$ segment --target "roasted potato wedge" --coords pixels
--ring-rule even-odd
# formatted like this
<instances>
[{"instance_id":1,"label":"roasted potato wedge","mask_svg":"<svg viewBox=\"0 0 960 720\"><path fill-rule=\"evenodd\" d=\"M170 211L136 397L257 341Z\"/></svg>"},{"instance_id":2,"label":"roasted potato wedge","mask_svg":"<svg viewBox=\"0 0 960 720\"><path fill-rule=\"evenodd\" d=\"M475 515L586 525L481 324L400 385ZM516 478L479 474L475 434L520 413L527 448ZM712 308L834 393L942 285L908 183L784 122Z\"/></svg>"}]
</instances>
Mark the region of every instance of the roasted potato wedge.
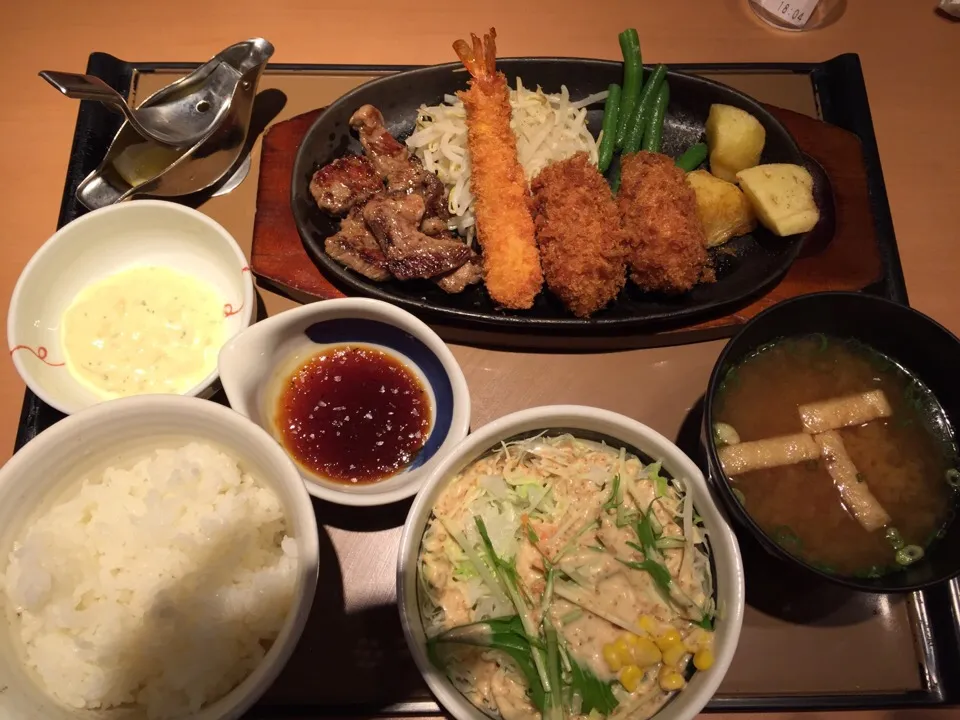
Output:
<instances>
[{"instance_id":1,"label":"roasted potato wedge","mask_svg":"<svg viewBox=\"0 0 960 720\"><path fill-rule=\"evenodd\" d=\"M756 217L752 207L742 191L736 185L717 178L705 170L697 170L687 174L686 179L695 192L697 213L704 231L707 247L714 247L727 242L730 238L751 232L756 226Z\"/></svg>"},{"instance_id":2,"label":"roasted potato wedge","mask_svg":"<svg viewBox=\"0 0 960 720\"><path fill-rule=\"evenodd\" d=\"M786 236L810 231L819 221L819 212L813 196L813 178L804 167L791 164L766 164L740 171L737 176L740 187L753 207L761 223L779 236Z\"/></svg>"},{"instance_id":3,"label":"roasted potato wedge","mask_svg":"<svg viewBox=\"0 0 960 720\"><path fill-rule=\"evenodd\" d=\"M721 179L732 183L736 182L736 173L759 163L765 140L765 129L756 118L742 109L727 105L713 104L710 108L705 127L708 147L711 173Z\"/></svg>"}]
</instances>

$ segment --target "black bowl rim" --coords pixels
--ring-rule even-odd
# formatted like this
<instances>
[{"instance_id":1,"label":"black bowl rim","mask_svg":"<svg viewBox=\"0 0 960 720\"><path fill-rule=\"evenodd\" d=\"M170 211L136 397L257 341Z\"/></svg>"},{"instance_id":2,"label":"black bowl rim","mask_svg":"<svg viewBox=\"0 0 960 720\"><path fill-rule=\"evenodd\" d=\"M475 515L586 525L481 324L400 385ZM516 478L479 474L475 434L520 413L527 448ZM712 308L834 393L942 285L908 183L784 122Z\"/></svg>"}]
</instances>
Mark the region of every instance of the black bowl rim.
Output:
<instances>
[{"instance_id":1,"label":"black bowl rim","mask_svg":"<svg viewBox=\"0 0 960 720\"><path fill-rule=\"evenodd\" d=\"M444 306L418 297L414 294L402 295L382 288L375 283L340 265L316 248L298 209L298 188L295 179L316 163L306 155L307 139L313 136L328 113L370 88L389 83L399 76L411 76L444 70L466 73L461 62L419 66L373 79L355 87L326 106L309 127L298 145L291 178L290 205L301 241L312 262L331 273L336 283L364 296L388 302L420 316L477 328L554 333L560 332L575 336L590 336L598 333L640 331L672 323L690 324L739 307L750 298L765 293L785 275L798 256L809 233L804 233L780 239L790 243L789 249L782 253L763 281L720 301L709 302L693 308L668 309L652 314L615 318L531 317L521 314L494 314ZM680 77L702 86L718 87L736 96L750 112L780 128L787 141L789 153L797 165L805 165L806 158L793 135L760 101L733 87L709 78L668 68L667 77ZM547 62L552 63L576 62L594 66L621 66L621 61L571 56L497 57L497 63ZM656 66L644 64L645 71L651 71Z\"/></svg>"},{"instance_id":2,"label":"black bowl rim","mask_svg":"<svg viewBox=\"0 0 960 720\"><path fill-rule=\"evenodd\" d=\"M929 588L947 582L960 575L960 563L951 574L923 582L891 586L884 583L885 576L864 579L828 573L809 564L789 553L767 535L737 500L733 493L729 480L722 470L715 472L715 468L721 467L711 427L713 401L721 379L720 374L737 340L751 327L764 321L766 317L787 306L824 298L854 298L885 307L891 306L900 311L905 311L917 322L924 322L939 330L960 347L960 339L954 333L932 318L909 306L883 297L860 292L838 291L827 291L798 296L778 303L766 309L747 322L724 346L712 370L704 399L703 422L703 442L707 455L707 480L709 485L717 491L726 509L735 519L737 523L747 528L764 549L773 554L779 559L841 586L864 592L894 594L908 593Z\"/></svg>"}]
</instances>

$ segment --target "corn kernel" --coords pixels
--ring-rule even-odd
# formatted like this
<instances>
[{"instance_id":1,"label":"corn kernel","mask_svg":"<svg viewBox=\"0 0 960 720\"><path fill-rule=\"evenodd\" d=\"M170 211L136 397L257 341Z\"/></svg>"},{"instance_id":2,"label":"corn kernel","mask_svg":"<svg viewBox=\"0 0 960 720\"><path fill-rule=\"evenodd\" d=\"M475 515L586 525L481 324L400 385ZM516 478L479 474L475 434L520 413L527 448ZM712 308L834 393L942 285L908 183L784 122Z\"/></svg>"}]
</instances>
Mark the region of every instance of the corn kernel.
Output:
<instances>
[{"instance_id":1,"label":"corn kernel","mask_svg":"<svg viewBox=\"0 0 960 720\"><path fill-rule=\"evenodd\" d=\"M654 642L647 638L638 638L635 646L633 649L633 657L636 664L641 667L648 667L656 664L660 662L662 657L660 649Z\"/></svg>"},{"instance_id":2,"label":"corn kernel","mask_svg":"<svg viewBox=\"0 0 960 720\"><path fill-rule=\"evenodd\" d=\"M620 682L628 692L634 692L642 679L643 675L643 671L635 665L628 665L622 669L619 675Z\"/></svg>"},{"instance_id":3,"label":"corn kernel","mask_svg":"<svg viewBox=\"0 0 960 720\"><path fill-rule=\"evenodd\" d=\"M656 641L661 650L665 650L669 646L681 643L682 639L678 631L674 628L668 628Z\"/></svg>"},{"instance_id":4,"label":"corn kernel","mask_svg":"<svg viewBox=\"0 0 960 720\"><path fill-rule=\"evenodd\" d=\"M632 651L637 645L639 638L636 634L629 633L623 636L627 645Z\"/></svg>"},{"instance_id":5,"label":"corn kernel","mask_svg":"<svg viewBox=\"0 0 960 720\"><path fill-rule=\"evenodd\" d=\"M707 670L714 664L714 657L712 651L708 648L702 648L694 654L693 662L696 669L702 671Z\"/></svg>"},{"instance_id":6,"label":"corn kernel","mask_svg":"<svg viewBox=\"0 0 960 720\"><path fill-rule=\"evenodd\" d=\"M625 636L620 636L613 644L622 666L630 665L633 661L633 657L632 650L627 641Z\"/></svg>"},{"instance_id":7,"label":"corn kernel","mask_svg":"<svg viewBox=\"0 0 960 720\"><path fill-rule=\"evenodd\" d=\"M665 665L673 667L677 666L681 660L687 653L687 651L683 644L678 642L679 643L672 644L662 649L662 658Z\"/></svg>"},{"instance_id":8,"label":"corn kernel","mask_svg":"<svg viewBox=\"0 0 960 720\"><path fill-rule=\"evenodd\" d=\"M638 622L638 627L650 635L656 635L658 628L658 623L652 616L644 614L639 617Z\"/></svg>"},{"instance_id":9,"label":"corn kernel","mask_svg":"<svg viewBox=\"0 0 960 720\"><path fill-rule=\"evenodd\" d=\"M602 653L604 658L609 668L613 672L618 672L621 668L623 664L615 647L612 643L603 644Z\"/></svg>"},{"instance_id":10,"label":"corn kernel","mask_svg":"<svg viewBox=\"0 0 960 720\"><path fill-rule=\"evenodd\" d=\"M685 680L681 674L673 670L665 669L667 671L659 673L659 684L662 689L666 691L674 691L682 689L685 684Z\"/></svg>"}]
</instances>

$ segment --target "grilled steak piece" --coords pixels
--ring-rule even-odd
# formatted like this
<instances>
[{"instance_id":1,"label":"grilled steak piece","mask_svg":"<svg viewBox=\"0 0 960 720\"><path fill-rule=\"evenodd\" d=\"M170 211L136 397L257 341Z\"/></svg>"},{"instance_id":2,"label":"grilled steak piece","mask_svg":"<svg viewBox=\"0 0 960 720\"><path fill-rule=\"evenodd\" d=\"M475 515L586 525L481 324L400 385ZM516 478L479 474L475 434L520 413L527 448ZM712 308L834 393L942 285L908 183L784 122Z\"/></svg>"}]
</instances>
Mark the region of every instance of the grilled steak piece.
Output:
<instances>
[{"instance_id":1,"label":"grilled steak piece","mask_svg":"<svg viewBox=\"0 0 960 720\"><path fill-rule=\"evenodd\" d=\"M325 251L336 261L374 281L386 281L392 276L387 268L387 259L377 240L369 231L363 219L361 207L356 207L342 220L339 232L325 239Z\"/></svg>"},{"instance_id":2,"label":"grilled steak piece","mask_svg":"<svg viewBox=\"0 0 960 720\"><path fill-rule=\"evenodd\" d=\"M438 217L425 217L422 222L420 228L423 233L430 236L444 236L448 234L447 221Z\"/></svg>"},{"instance_id":3,"label":"grilled steak piece","mask_svg":"<svg viewBox=\"0 0 960 720\"><path fill-rule=\"evenodd\" d=\"M456 294L462 292L467 286L479 283L482 279L482 267L478 256L475 255L460 267L443 275L438 276L432 279L440 288L449 294Z\"/></svg>"},{"instance_id":4,"label":"grilled steak piece","mask_svg":"<svg viewBox=\"0 0 960 720\"><path fill-rule=\"evenodd\" d=\"M450 217L447 201L447 194L442 182L432 173L421 167L420 187L413 190L423 195L425 202L425 218L437 218L444 221ZM413 158L419 166L419 159Z\"/></svg>"},{"instance_id":5,"label":"grilled steak piece","mask_svg":"<svg viewBox=\"0 0 960 720\"><path fill-rule=\"evenodd\" d=\"M350 126L358 132L360 140L367 156L386 181L390 190L400 190L422 194L425 201L425 213L427 217L435 216L444 219L449 217L445 189L439 179L424 168L418 158L412 155L407 148L389 133L385 126L383 116L378 109L371 105L363 105L350 118Z\"/></svg>"},{"instance_id":6,"label":"grilled steak piece","mask_svg":"<svg viewBox=\"0 0 960 720\"><path fill-rule=\"evenodd\" d=\"M337 159L317 170L314 174L309 187L312 195L320 208L332 214L340 215L349 211L352 207L365 202L376 193L383 189L383 181L370 159L362 156L349 155Z\"/></svg>"},{"instance_id":7,"label":"grilled steak piece","mask_svg":"<svg viewBox=\"0 0 960 720\"><path fill-rule=\"evenodd\" d=\"M363 209L363 219L379 243L386 257L388 270L398 279L428 278L457 269L474 255L473 251L463 243L446 237L430 237L419 230L425 207L424 198L417 194L387 193L372 198Z\"/></svg>"}]
</instances>

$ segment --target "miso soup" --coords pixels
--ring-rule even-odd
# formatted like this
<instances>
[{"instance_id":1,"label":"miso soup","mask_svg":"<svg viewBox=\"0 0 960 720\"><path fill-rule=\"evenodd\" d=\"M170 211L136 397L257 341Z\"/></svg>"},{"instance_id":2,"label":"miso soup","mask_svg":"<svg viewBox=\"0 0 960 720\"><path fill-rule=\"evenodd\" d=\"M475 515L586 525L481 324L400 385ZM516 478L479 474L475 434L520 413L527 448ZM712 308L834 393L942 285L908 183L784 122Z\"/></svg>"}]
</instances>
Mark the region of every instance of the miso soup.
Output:
<instances>
[{"instance_id":1,"label":"miso soup","mask_svg":"<svg viewBox=\"0 0 960 720\"><path fill-rule=\"evenodd\" d=\"M886 356L858 342L820 335L785 338L762 348L728 371L717 393L713 421L723 467L740 502L765 533L791 553L819 569L843 575L880 576L916 561L952 520L958 476L956 446L944 414L932 393L915 377Z\"/></svg>"}]
</instances>

